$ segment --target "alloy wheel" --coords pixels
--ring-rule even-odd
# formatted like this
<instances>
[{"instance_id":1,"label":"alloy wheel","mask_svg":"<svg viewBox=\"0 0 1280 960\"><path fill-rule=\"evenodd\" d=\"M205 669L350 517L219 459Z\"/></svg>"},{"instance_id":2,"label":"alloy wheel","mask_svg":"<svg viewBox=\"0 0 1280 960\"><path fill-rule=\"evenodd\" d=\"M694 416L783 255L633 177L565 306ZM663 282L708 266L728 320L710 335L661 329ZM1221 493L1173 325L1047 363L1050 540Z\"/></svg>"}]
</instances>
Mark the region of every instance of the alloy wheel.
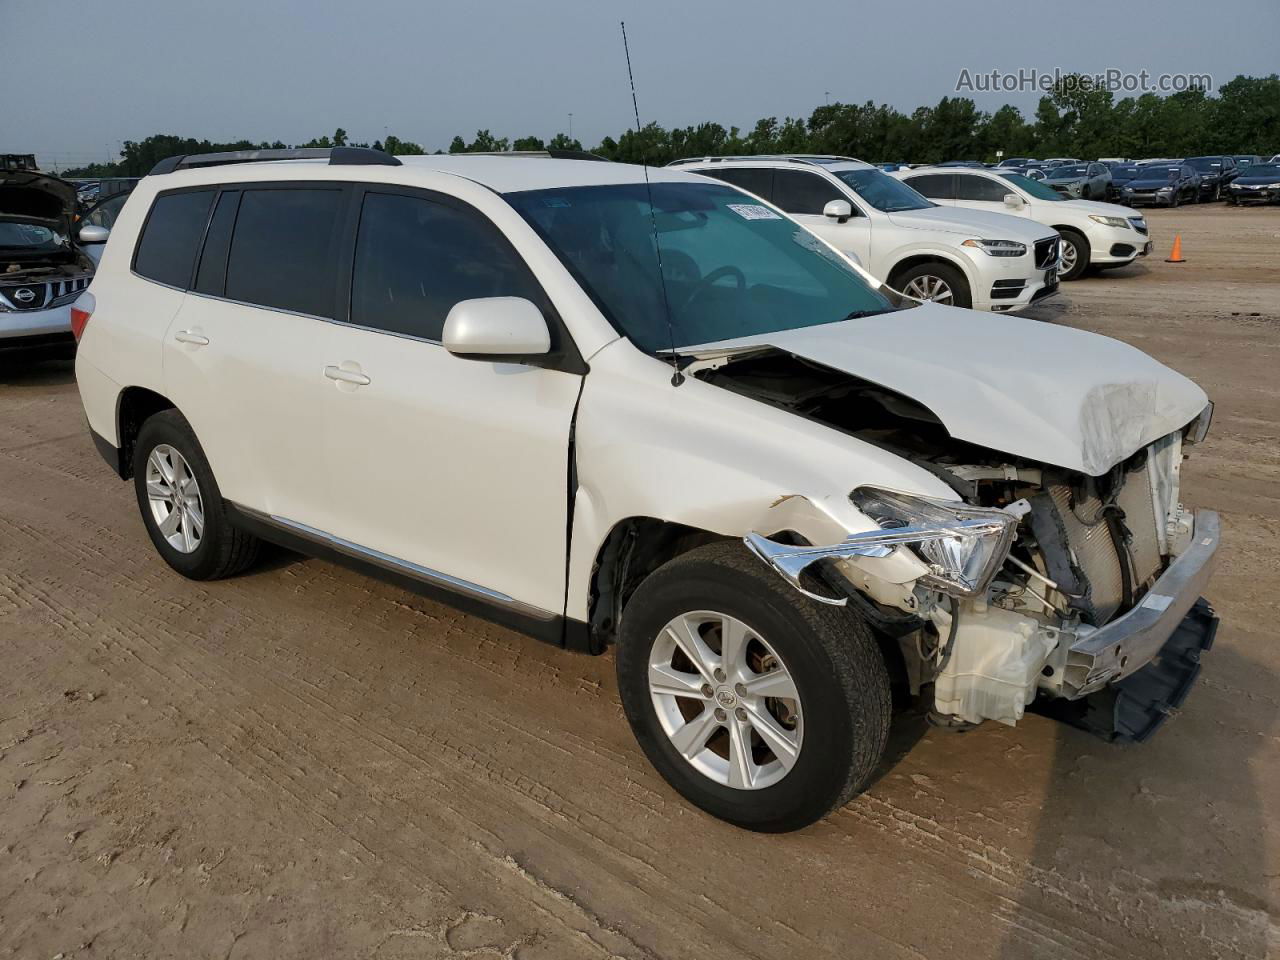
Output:
<instances>
[{"instance_id":1,"label":"alloy wheel","mask_svg":"<svg viewBox=\"0 0 1280 960\"><path fill-rule=\"evenodd\" d=\"M203 501L198 483L189 464L178 450L168 444L159 444L151 451L146 464L146 490L152 517L161 535L172 548L183 554L193 553L201 544L205 522Z\"/></svg>"},{"instance_id":2,"label":"alloy wheel","mask_svg":"<svg viewBox=\"0 0 1280 960\"><path fill-rule=\"evenodd\" d=\"M661 630L650 651L648 673L650 697L660 723L675 749L694 769L715 782L730 788L752 790L773 786L787 775L798 759L803 737L803 718L798 689L784 662L758 632L734 617L714 611L693 611L674 618Z\"/></svg>"},{"instance_id":3,"label":"alloy wheel","mask_svg":"<svg viewBox=\"0 0 1280 960\"><path fill-rule=\"evenodd\" d=\"M903 292L914 299L945 304L954 304L954 294L948 283L940 277L925 274L914 278L906 287Z\"/></svg>"},{"instance_id":4,"label":"alloy wheel","mask_svg":"<svg viewBox=\"0 0 1280 960\"><path fill-rule=\"evenodd\" d=\"M1070 275L1077 265L1079 254L1075 244L1069 240L1064 239L1061 250L1062 266L1061 274L1065 276Z\"/></svg>"}]
</instances>

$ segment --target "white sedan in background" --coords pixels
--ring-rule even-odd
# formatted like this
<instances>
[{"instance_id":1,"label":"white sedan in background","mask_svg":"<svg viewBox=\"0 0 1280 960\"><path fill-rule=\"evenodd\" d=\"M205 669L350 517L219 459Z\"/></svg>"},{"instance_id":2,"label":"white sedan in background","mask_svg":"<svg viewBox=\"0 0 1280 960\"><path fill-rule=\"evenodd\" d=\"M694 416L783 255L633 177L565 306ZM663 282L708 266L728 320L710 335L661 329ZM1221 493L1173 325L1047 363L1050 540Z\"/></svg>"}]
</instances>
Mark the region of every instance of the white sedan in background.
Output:
<instances>
[{"instance_id":1,"label":"white sedan in background","mask_svg":"<svg viewBox=\"0 0 1280 960\"><path fill-rule=\"evenodd\" d=\"M1152 246L1145 217L1130 208L1116 204L1066 198L1048 186L1024 175L1008 171L946 168L935 167L900 171L893 175L936 203L963 208L1020 215L1057 230L1062 238L1062 280L1077 280L1089 267L1102 268L1124 266L1150 253Z\"/></svg>"}]
</instances>

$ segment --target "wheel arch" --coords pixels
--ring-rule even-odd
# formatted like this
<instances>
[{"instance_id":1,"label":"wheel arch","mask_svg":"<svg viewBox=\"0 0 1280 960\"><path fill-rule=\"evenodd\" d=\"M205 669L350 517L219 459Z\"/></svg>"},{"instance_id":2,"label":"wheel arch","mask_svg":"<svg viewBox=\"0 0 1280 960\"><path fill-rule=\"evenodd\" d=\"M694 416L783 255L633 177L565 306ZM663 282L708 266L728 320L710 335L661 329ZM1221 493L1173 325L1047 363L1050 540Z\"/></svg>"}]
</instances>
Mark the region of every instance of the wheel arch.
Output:
<instances>
[{"instance_id":1,"label":"wheel arch","mask_svg":"<svg viewBox=\"0 0 1280 960\"><path fill-rule=\"evenodd\" d=\"M962 258L936 251L923 251L910 254L895 263L888 272L888 284L896 290L899 277L905 272L917 266L936 263L951 267L959 271L968 287L968 293L972 299L976 291L975 279L969 266Z\"/></svg>"},{"instance_id":2,"label":"wheel arch","mask_svg":"<svg viewBox=\"0 0 1280 960\"><path fill-rule=\"evenodd\" d=\"M644 516L632 516L620 520L612 526L597 549L590 575L588 606L589 627L593 652L600 653L615 642L627 602L648 576L669 561L705 544L734 539L711 531L668 520Z\"/></svg>"},{"instance_id":3,"label":"wheel arch","mask_svg":"<svg viewBox=\"0 0 1280 960\"><path fill-rule=\"evenodd\" d=\"M176 405L162 394L141 386L129 386L122 390L117 398L116 423L119 446L118 461L118 473L122 479L129 479L133 473L132 463L135 443L142 426L151 416L168 409L176 409Z\"/></svg>"}]
</instances>

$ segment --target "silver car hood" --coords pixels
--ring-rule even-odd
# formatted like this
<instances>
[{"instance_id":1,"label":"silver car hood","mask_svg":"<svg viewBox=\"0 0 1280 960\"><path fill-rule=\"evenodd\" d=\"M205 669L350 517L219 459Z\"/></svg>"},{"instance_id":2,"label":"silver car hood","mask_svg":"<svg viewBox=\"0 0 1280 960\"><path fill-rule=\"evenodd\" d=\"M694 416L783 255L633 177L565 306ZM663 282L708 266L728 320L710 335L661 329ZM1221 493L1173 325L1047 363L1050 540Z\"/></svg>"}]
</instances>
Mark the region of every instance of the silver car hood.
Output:
<instances>
[{"instance_id":1,"label":"silver car hood","mask_svg":"<svg viewBox=\"0 0 1280 960\"><path fill-rule=\"evenodd\" d=\"M865 318L736 339L679 350L683 354L704 357L728 355L751 347L770 346L871 382L916 400L933 412L953 437L1012 455L1099 476L1150 443L1186 426L1203 411L1209 399L1198 385L1135 348L1114 339L1062 326L926 303L914 308Z\"/></svg>"}]
</instances>

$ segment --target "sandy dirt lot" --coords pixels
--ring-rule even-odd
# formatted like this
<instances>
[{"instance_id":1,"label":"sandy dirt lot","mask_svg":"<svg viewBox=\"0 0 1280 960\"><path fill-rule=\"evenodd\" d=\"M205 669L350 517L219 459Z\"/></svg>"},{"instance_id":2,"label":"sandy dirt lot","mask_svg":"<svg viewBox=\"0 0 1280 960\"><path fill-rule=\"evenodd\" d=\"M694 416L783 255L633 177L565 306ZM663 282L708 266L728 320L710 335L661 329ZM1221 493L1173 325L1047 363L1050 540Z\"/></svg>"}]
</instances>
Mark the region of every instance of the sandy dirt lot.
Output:
<instances>
[{"instance_id":1,"label":"sandy dirt lot","mask_svg":"<svg viewBox=\"0 0 1280 960\"><path fill-rule=\"evenodd\" d=\"M1257 958L1280 954L1280 492L1280 211L1197 206L1150 214L1158 250L1149 262L1074 283L1035 315L1128 340L1198 380L1218 403L1213 432L1184 473L1187 500L1223 511L1227 546L1211 595L1224 624L1184 711L1147 746L1118 749L1040 717L957 736L929 730L910 714L897 723L892 758L871 790L820 824L792 836L756 836L714 821L685 805L644 762L618 705L611 657L573 656L327 564L284 554L235 580L198 586L168 571L146 540L129 487L112 477L89 441L69 366L0 373L0 957L71 957L650 958ZM1174 231L1182 232L1186 264L1164 264Z\"/></svg>"}]
</instances>

